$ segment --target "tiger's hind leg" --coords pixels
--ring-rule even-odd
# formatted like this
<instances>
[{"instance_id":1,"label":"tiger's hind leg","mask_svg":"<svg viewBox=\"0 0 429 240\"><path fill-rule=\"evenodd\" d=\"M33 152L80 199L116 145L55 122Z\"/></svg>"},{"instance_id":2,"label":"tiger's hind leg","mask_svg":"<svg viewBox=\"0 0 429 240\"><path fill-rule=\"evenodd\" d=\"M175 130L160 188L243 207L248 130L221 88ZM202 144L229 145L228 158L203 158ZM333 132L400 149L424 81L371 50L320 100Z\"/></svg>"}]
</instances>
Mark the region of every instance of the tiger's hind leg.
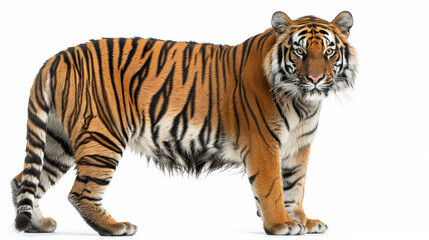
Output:
<instances>
[{"instance_id":1,"label":"tiger's hind leg","mask_svg":"<svg viewBox=\"0 0 429 240\"><path fill-rule=\"evenodd\" d=\"M129 222L118 222L111 217L102 205L102 195L110 182L122 153L121 148L113 142L115 138L108 138L105 134L97 132L82 132L77 139L75 144L76 148L76 163L77 177L70 193L68 199L88 224L102 236L133 235L138 228Z\"/></svg>"},{"instance_id":2,"label":"tiger's hind leg","mask_svg":"<svg viewBox=\"0 0 429 240\"><path fill-rule=\"evenodd\" d=\"M46 143L42 170L40 174L40 180L36 189L34 202L31 221L31 226L24 232L53 232L56 228L56 221L51 218L44 218L39 207L39 201L48 190L61 179L62 176L73 166L74 162L73 153L70 142L58 120L54 114L50 114L47 128ZM20 191L22 172L12 179L11 184L14 207L18 207L18 196Z\"/></svg>"}]
</instances>

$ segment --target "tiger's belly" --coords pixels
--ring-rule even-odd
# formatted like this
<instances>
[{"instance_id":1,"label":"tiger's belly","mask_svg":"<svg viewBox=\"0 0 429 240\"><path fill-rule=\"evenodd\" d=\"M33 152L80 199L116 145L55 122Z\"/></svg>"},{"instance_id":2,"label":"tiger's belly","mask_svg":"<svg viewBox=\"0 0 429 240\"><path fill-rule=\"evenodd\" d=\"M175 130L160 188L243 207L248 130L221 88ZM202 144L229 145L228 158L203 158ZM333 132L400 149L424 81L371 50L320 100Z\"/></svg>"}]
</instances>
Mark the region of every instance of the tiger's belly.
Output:
<instances>
[{"instance_id":1,"label":"tiger's belly","mask_svg":"<svg viewBox=\"0 0 429 240\"><path fill-rule=\"evenodd\" d=\"M174 128L173 119L162 119L156 126L147 127L142 131L138 130L139 134L137 134L130 140L129 145L132 151L144 155L152 160L163 170L185 172L193 174L198 174L204 171L211 171L227 167L235 166L237 167L242 166L242 161L237 150L229 139L223 132L216 129L210 129L206 127L189 125L185 127L181 126Z\"/></svg>"}]
</instances>

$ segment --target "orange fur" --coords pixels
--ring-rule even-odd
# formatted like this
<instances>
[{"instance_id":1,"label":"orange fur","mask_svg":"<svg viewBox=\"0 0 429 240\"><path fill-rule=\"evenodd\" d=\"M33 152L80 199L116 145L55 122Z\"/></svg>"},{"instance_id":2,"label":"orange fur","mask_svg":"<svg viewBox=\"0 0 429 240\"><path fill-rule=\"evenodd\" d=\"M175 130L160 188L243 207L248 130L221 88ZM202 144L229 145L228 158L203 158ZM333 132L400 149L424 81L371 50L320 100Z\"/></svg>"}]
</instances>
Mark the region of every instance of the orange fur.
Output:
<instances>
[{"instance_id":1,"label":"orange fur","mask_svg":"<svg viewBox=\"0 0 429 240\"><path fill-rule=\"evenodd\" d=\"M319 75L327 76L326 84L333 82L334 67L340 57L339 53L329 59L323 51L323 30L316 34L314 25L322 25L322 29L330 29L342 42L337 45L345 47L348 14L335 19L335 24L313 17L304 17L292 22L284 13L273 15L273 27L236 46L228 46L136 38L130 39L114 38L95 40L64 50L48 60L37 75L30 93L27 147L27 153L23 174L15 177L14 193L14 202L17 208L20 221L18 229L27 229L30 225L27 218L22 215L31 216L33 204L72 166L74 161L77 171L77 177L69 196L70 201L89 225L102 235L133 235L137 228L129 222L116 222L101 205L102 195L110 181L126 146L153 159L163 169L198 174L205 170L212 171L224 167L245 165L257 202L261 210L266 232L270 234L304 234L308 230L316 232L321 221L307 219L302 208L305 178L311 139L317 127L311 119L318 116L320 104L302 103L286 94L278 96L276 81L283 80L275 75L287 70L283 58L290 55L290 61L296 64L296 74L304 85ZM307 33L302 33L311 44L302 51L308 53L308 58L292 53L290 39L293 33L307 29ZM41 232L54 231L56 224L52 219L37 216L41 219L32 220L31 227ZM285 194L291 191L292 201Z\"/></svg>"}]
</instances>

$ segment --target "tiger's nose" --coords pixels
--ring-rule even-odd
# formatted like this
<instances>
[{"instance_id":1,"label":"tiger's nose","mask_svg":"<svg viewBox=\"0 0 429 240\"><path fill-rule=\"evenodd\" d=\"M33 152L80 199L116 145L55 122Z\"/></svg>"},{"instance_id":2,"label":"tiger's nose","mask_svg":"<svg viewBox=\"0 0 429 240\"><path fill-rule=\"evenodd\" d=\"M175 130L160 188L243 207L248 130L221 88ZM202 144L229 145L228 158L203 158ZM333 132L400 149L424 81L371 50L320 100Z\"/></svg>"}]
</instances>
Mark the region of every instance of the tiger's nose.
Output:
<instances>
[{"instance_id":1,"label":"tiger's nose","mask_svg":"<svg viewBox=\"0 0 429 240\"><path fill-rule=\"evenodd\" d=\"M314 84L317 84L322 78L323 80L324 75L320 74L318 75L311 75L307 76L309 80L310 78Z\"/></svg>"}]
</instances>

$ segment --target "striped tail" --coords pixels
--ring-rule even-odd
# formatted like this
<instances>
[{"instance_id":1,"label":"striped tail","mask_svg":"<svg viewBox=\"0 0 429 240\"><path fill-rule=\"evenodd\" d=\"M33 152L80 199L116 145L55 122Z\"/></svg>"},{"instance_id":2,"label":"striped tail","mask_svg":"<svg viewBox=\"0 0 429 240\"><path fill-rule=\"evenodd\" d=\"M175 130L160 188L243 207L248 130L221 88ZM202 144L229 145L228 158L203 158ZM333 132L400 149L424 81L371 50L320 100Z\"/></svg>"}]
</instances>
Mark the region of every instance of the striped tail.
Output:
<instances>
[{"instance_id":1,"label":"striped tail","mask_svg":"<svg viewBox=\"0 0 429 240\"><path fill-rule=\"evenodd\" d=\"M15 221L16 230L22 231L27 230L31 225L33 206L36 197L35 194L40 181L40 177L43 167L43 161L45 148L48 117L50 102L49 103L50 91L49 66L52 64L52 58L41 68L33 84L30 94L28 109L27 132L26 153L24 167L22 174L22 179L20 185L19 193L16 200L17 202L17 215Z\"/></svg>"}]
</instances>

